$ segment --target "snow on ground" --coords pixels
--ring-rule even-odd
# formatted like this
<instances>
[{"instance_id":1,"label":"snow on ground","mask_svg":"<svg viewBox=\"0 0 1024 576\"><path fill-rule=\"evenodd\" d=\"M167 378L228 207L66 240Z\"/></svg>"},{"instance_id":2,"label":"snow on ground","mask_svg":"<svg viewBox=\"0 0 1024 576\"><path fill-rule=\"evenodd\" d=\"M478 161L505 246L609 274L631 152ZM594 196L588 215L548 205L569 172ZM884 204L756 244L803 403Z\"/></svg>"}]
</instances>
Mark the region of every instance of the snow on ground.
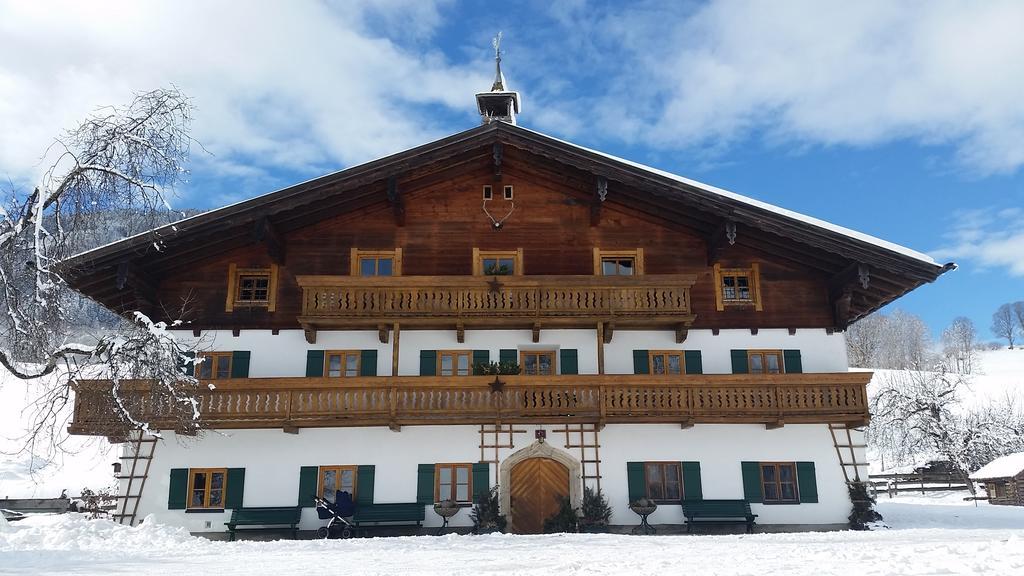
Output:
<instances>
[{"instance_id":1,"label":"snow on ground","mask_svg":"<svg viewBox=\"0 0 1024 576\"><path fill-rule=\"evenodd\" d=\"M29 416L24 410L40 393L40 383L27 383L12 376L0 367L0 498L56 498L65 488L69 496L78 496L83 488L88 487L94 490L112 485L114 481L111 464L116 461L116 455L105 439L73 437L63 444L65 452L47 460L43 451L36 450L36 456L18 451L23 447Z\"/></svg>"},{"instance_id":2,"label":"snow on ground","mask_svg":"<svg viewBox=\"0 0 1024 576\"><path fill-rule=\"evenodd\" d=\"M215 542L187 535L183 530L146 522L132 529L106 521L90 521L79 515L37 516L13 524L8 532L0 531L0 574L80 575L119 574L203 574L259 576L296 573L321 574L480 575L603 574L701 574L721 576L788 575L798 576L988 575L1024 575L1024 509L962 502L963 492L880 500L879 508L893 529L870 532L849 532L698 536L553 535L533 536L506 535L379 538L333 541Z\"/></svg>"}]
</instances>

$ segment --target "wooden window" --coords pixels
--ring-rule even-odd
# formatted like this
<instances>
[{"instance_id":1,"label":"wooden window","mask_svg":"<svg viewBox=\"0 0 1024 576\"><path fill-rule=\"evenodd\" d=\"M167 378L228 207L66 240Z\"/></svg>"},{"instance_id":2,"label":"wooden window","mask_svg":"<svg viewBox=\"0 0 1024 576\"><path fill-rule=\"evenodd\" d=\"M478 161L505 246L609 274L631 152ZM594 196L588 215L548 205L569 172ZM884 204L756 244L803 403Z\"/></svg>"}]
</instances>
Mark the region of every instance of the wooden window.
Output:
<instances>
[{"instance_id":1,"label":"wooden window","mask_svg":"<svg viewBox=\"0 0 1024 576\"><path fill-rule=\"evenodd\" d=\"M504 200L511 201L514 197L514 189L512 185L505 185L503 189L503 194Z\"/></svg>"},{"instance_id":2,"label":"wooden window","mask_svg":"<svg viewBox=\"0 0 1024 576\"><path fill-rule=\"evenodd\" d=\"M783 357L783 352L778 350L748 350L748 373L753 374L779 374L785 372Z\"/></svg>"},{"instance_id":3,"label":"wooden window","mask_svg":"<svg viewBox=\"0 0 1024 576\"><path fill-rule=\"evenodd\" d=\"M473 374L472 359L473 354L472 351L449 351L443 350L438 352L438 359L437 374L441 376L467 376Z\"/></svg>"},{"instance_id":4,"label":"wooden window","mask_svg":"<svg viewBox=\"0 0 1024 576\"><path fill-rule=\"evenodd\" d=\"M360 375L361 350L353 351L326 351L324 354L324 369L323 374L329 377L355 377Z\"/></svg>"},{"instance_id":5,"label":"wooden window","mask_svg":"<svg viewBox=\"0 0 1024 576\"><path fill-rule=\"evenodd\" d=\"M714 279L716 287L716 307L718 311L722 311L728 306L753 306L755 310L759 311L763 310L761 298L759 275L759 264L755 262L751 264L750 268L722 268L719 263L714 265Z\"/></svg>"},{"instance_id":6,"label":"wooden window","mask_svg":"<svg viewBox=\"0 0 1024 576\"><path fill-rule=\"evenodd\" d=\"M503 251L485 251L474 247L473 252L473 275L523 275L523 249Z\"/></svg>"},{"instance_id":7,"label":"wooden window","mask_svg":"<svg viewBox=\"0 0 1024 576\"><path fill-rule=\"evenodd\" d=\"M357 482L357 466L321 466L319 470L318 495L326 499L331 502L335 502L336 492L339 490L349 492L354 501L356 496Z\"/></svg>"},{"instance_id":8,"label":"wooden window","mask_svg":"<svg viewBox=\"0 0 1024 576\"><path fill-rule=\"evenodd\" d=\"M201 361L195 367L195 374L198 379L225 379L231 377L231 370L232 352L205 352L199 354Z\"/></svg>"},{"instance_id":9,"label":"wooden window","mask_svg":"<svg viewBox=\"0 0 1024 576\"><path fill-rule=\"evenodd\" d=\"M643 249L639 248L632 250L603 250L594 247L594 274L606 276L640 275L644 274L644 262Z\"/></svg>"},{"instance_id":10,"label":"wooden window","mask_svg":"<svg viewBox=\"0 0 1024 576\"><path fill-rule=\"evenodd\" d=\"M227 468L202 468L189 470L188 501L187 509L223 509L226 494L227 474Z\"/></svg>"},{"instance_id":11,"label":"wooden window","mask_svg":"<svg viewBox=\"0 0 1024 576\"><path fill-rule=\"evenodd\" d=\"M646 497L658 502L669 502L678 503L682 496L682 481L681 468L679 462L645 462Z\"/></svg>"},{"instance_id":12,"label":"wooden window","mask_svg":"<svg viewBox=\"0 0 1024 576\"><path fill-rule=\"evenodd\" d=\"M649 374L656 375L678 375L685 374L685 360L683 351L649 351Z\"/></svg>"},{"instance_id":13,"label":"wooden window","mask_svg":"<svg viewBox=\"0 0 1024 576\"><path fill-rule=\"evenodd\" d=\"M767 504L776 503L799 503L797 484L796 463L765 463L760 463L763 502Z\"/></svg>"},{"instance_id":14,"label":"wooden window","mask_svg":"<svg viewBox=\"0 0 1024 576\"><path fill-rule=\"evenodd\" d=\"M233 264L229 264L228 289L225 311L232 312L236 307L249 308L265 307L271 312L276 311L276 298L278 270L278 266L274 264L267 268L240 268Z\"/></svg>"},{"instance_id":15,"label":"wooden window","mask_svg":"<svg viewBox=\"0 0 1024 576\"><path fill-rule=\"evenodd\" d=\"M554 375L556 368L554 351L520 351L520 364L523 374L532 375Z\"/></svg>"},{"instance_id":16,"label":"wooden window","mask_svg":"<svg viewBox=\"0 0 1024 576\"><path fill-rule=\"evenodd\" d=\"M435 502L450 500L460 503L471 504L472 484L471 464L435 464Z\"/></svg>"},{"instance_id":17,"label":"wooden window","mask_svg":"<svg viewBox=\"0 0 1024 576\"><path fill-rule=\"evenodd\" d=\"M491 185L483 185L483 200L493 200L493 189Z\"/></svg>"},{"instance_id":18,"label":"wooden window","mask_svg":"<svg viewBox=\"0 0 1024 576\"><path fill-rule=\"evenodd\" d=\"M364 250L352 247L350 257L350 275L367 277L378 276L400 276L402 265L402 248L397 248L390 250Z\"/></svg>"}]
</instances>

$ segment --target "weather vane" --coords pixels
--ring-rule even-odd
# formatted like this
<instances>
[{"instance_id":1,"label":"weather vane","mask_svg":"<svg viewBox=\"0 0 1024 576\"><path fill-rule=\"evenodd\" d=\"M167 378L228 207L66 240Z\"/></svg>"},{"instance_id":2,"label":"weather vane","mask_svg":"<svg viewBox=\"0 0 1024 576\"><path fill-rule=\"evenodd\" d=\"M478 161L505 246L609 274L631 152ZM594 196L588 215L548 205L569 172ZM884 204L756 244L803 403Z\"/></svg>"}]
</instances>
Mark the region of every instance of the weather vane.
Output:
<instances>
[{"instance_id":1,"label":"weather vane","mask_svg":"<svg viewBox=\"0 0 1024 576\"><path fill-rule=\"evenodd\" d=\"M495 51L495 55L496 59L500 60L500 45L502 36L502 32L499 31L496 36L492 40L492 45Z\"/></svg>"}]
</instances>

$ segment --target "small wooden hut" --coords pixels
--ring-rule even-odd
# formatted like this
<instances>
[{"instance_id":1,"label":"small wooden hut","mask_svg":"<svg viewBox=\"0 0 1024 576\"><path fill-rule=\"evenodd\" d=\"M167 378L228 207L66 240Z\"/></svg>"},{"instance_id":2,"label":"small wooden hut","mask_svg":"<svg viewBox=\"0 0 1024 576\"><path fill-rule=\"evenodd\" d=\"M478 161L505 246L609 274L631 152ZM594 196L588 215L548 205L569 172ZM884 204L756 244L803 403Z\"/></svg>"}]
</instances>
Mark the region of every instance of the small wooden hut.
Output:
<instances>
[{"instance_id":1,"label":"small wooden hut","mask_svg":"<svg viewBox=\"0 0 1024 576\"><path fill-rule=\"evenodd\" d=\"M984 483L991 504L1024 506L1024 452L1019 452L998 458L969 476L972 481Z\"/></svg>"}]
</instances>

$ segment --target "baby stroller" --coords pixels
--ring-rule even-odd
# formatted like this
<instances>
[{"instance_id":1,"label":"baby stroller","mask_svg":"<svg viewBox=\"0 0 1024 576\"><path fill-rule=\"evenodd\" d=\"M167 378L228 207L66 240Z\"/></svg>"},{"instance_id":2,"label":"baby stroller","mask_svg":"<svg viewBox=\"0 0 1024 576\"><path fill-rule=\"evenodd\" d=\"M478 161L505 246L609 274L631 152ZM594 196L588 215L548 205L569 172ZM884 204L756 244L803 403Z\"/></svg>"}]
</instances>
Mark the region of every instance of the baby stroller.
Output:
<instances>
[{"instance_id":1,"label":"baby stroller","mask_svg":"<svg viewBox=\"0 0 1024 576\"><path fill-rule=\"evenodd\" d=\"M354 527L347 519L355 514L355 505L349 492L338 490L333 503L322 497L313 496L318 516L321 520L330 519L327 525L318 529L317 536L324 539L335 538L348 538L352 536Z\"/></svg>"}]
</instances>

